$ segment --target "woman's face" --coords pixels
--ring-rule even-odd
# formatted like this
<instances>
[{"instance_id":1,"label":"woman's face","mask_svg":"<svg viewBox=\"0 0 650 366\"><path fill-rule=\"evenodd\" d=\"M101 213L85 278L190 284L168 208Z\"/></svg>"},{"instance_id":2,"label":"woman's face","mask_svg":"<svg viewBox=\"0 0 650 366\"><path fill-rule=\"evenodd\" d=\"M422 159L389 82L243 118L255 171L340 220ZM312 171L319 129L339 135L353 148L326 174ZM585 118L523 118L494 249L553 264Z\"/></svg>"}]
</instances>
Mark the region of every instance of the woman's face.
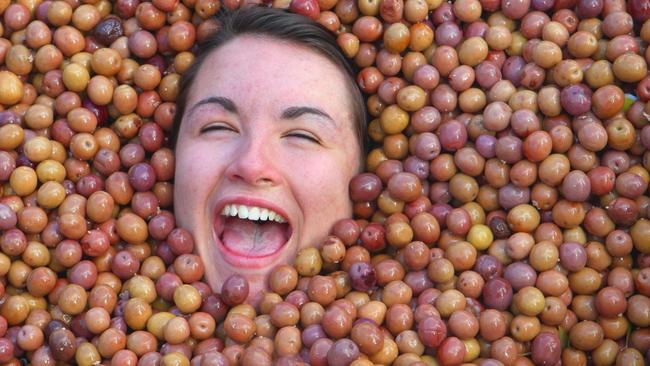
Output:
<instances>
[{"instance_id":1,"label":"woman's face","mask_svg":"<svg viewBox=\"0 0 650 366\"><path fill-rule=\"evenodd\" d=\"M350 98L343 73L324 57L303 47L273 39L241 35L214 51L203 63L192 86L179 132L176 151L175 200L175 214L179 225L193 232L197 252L204 261L206 277L213 290L219 291L223 282L234 273L247 277L250 287L249 301L256 302L266 287L268 273L277 265L291 263L301 248L320 245L336 220L351 216L351 204L348 193L348 183L359 168L360 148L356 136Z\"/></svg>"}]
</instances>

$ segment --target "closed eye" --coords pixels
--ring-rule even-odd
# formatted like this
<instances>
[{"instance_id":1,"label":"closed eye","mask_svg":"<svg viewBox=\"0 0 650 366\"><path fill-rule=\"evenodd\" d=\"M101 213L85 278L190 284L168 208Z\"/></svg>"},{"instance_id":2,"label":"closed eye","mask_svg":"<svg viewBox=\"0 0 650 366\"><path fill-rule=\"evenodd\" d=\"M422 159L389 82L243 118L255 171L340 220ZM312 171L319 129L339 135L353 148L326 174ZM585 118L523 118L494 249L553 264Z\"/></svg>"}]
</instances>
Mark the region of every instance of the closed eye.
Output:
<instances>
[{"instance_id":1,"label":"closed eye","mask_svg":"<svg viewBox=\"0 0 650 366\"><path fill-rule=\"evenodd\" d=\"M307 133L301 132L293 132L286 135L288 137L294 137L306 140L315 143L319 144L321 143L319 139L312 135Z\"/></svg>"},{"instance_id":2,"label":"closed eye","mask_svg":"<svg viewBox=\"0 0 650 366\"><path fill-rule=\"evenodd\" d=\"M214 123L204 127L201 129L201 133L203 133L213 131L231 131L235 132L235 129L228 125L224 123Z\"/></svg>"}]
</instances>

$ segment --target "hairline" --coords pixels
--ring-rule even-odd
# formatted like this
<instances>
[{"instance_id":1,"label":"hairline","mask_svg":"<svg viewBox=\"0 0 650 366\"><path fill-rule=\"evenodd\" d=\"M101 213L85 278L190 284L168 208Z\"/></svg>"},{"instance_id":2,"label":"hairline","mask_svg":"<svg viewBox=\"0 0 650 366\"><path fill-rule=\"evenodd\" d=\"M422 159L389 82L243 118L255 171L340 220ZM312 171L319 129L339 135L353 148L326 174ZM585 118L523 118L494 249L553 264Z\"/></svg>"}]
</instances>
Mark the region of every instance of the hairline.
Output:
<instances>
[{"instance_id":1,"label":"hairline","mask_svg":"<svg viewBox=\"0 0 650 366\"><path fill-rule=\"evenodd\" d=\"M357 66L346 56L337 43L335 34L324 26L303 16L292 13L282 9L277 9L266 6L254 6L232 11L225 8L219 13L213 17L217 24L216 32L206 38L199 46L197 56L190 67L181 76L180 93L177 99L177 109L173 121L171 133L171 144L174 149L176 145L181 123L187 109L187 102L192 92L194 81L204 62L215 50L242 36L248 36L272 39L309 50L326 58L342 73L348 96L352 98L349 102L349 110L352 117L354 133L359 151L360 171L365 165L365 156L371 144L368 134L368 125L369 117L366 104L366 97L357 84ZM183 115L178 115L181 108Z\"/></svg>"},{"instance_id":2,"label":"hairline","mask_svg":"<svg viewBox=\"0 0 650 366\"><path fill-rule=\"evenodd\" d=\"M211 48L208 52L202 53L194 60L193 64L200 62L199 67L188 69L191 73L189 80L184 80L184 73L181 83L181 87L185 86L181 91L183 114L178 117L178 122L173 124L172 147L176 148L182 124L189 108L188 102L191 98L197 76L202 70L207 59L223 47L243 37L272 40L308 51L324 58L336 69L343 78L345 86L349 99L347 107L350 113L352 125L351 127L359 153L359 172L363 171L368 147L367 124L367 112L365 104L365 98L355 82L354 66L349 63L344 63L345 57L339 49L340 58L320 48L317 44L289 38L283 38L275 34L254 29L249 30L233 32L232 36L222 41L216 46L210 46L211 39L206 40L205 45ZM355 107L358 101L360 112ZM362 120L357 121L358 117Z\"/></svg>"},{"instance_id":3,"label":"hairline","mask_svg":"<svg viewBox=\"0 0 650 366\"><path fill-rule=\"evenodd\" d=\"M349 98L345 98L346 107L350 116L351 122L350 128L355 135L355 140L362 155L363 146L356 136L357 132L357 121L355 121L355 114L354 101L355 97L354 92L355 85L350 85L352 82L345 71L324 52L297 41L290 39L284 39L272 34L257 32L244 32L246 33L237 34L204 54L202 62L196 70L185 96L185 104L183 110L183 114L180 118L178 131L179 133L188 111L194 106L187 103L192 99L194 87L197 78L205 66L205 62L217 52L232 43L243 38L248 38L273 41L309 52L318 56L325 60L337 71L344 81L346 92ZM346 123L341 123L343 128Z\"/></svg>"}]
</instances>

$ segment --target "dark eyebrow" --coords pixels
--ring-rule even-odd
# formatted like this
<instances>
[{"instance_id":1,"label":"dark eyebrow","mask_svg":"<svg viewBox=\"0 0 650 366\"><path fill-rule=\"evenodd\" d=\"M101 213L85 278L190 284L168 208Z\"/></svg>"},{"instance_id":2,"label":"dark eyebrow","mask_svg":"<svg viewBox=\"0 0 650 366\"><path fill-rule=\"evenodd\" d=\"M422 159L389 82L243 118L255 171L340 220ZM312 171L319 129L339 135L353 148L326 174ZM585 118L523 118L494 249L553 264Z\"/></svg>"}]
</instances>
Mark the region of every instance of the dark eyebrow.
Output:
<instances>
[{"instance_id":1,"label":"dark eyebrow","mask_svg":"<svg viewBox=\"0 0 650 366\"><path fill-rule=\"evenodd\" d=\"M188 116L195 112L200 106L208 104L217 104L230 113L237 114L238 112L237 108L234 102L230 99L226 97L216 96L205 98L194 104L189 110L187 114Z\"/></svg>"},{"instance_id":2,"label":"dark eyebrow","mask_svg":"<svg viewBox=\"0 0 650 366\"><path fill-rule=\"evenodd\" d=\"M290 107L284 110L281 116L283 120L284 119L295 119L305 114L312 114L317 115L323 117L333 123L334 123L334 119L328 114L324 111L320 109L312 107L304 106L293 106L295 107Z\"/></svg>"}]
</instances>

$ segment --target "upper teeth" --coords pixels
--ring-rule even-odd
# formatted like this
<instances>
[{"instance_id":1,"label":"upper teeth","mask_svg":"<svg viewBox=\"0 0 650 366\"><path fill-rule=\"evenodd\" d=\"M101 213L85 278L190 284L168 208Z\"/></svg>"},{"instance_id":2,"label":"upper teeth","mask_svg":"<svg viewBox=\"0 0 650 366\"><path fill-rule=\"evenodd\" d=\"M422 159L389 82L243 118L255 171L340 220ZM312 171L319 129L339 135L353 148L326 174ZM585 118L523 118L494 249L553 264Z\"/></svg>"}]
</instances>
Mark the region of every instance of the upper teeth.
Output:
<instances>
[{"instance_id":1,"label":"upper teeth","mask_svg":"<svg viewBox=\"0 0 650 366\"><path fill-rule=\"evenodd\" d=\"M268 221L274 221L280 223L285 223L288 221L275 211L265 208L236 204L226 204L221 213L222 215L227 216L238 217L241 219Z\"/></svg>"}]
</instances>

